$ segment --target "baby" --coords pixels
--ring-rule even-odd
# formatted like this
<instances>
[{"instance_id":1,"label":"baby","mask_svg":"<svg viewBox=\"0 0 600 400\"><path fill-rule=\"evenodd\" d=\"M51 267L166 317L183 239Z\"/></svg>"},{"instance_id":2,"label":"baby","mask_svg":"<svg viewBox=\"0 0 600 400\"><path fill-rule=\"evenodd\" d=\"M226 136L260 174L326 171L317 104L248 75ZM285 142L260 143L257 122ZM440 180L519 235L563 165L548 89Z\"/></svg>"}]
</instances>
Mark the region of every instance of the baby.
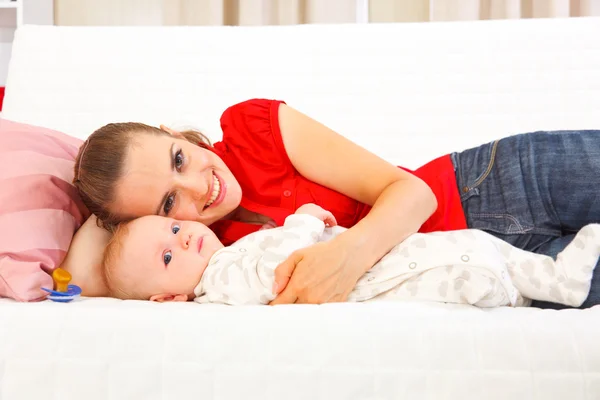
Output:
<instances>
[{"instance_id":1,"label":"baby","mask_svg":"<svg viewBox=\"0 0 600 400\"><path fill-rule=\"evenodd\" d=\"M306 204L288 217L282 227L258 230L225 248L209 228L198 222L180 221L158 216L142 217L120 226L105 251L103 270L111 295L118 298L158 301L181 301L194 300L200 303L217 303L235 305L268 303L275 297L272 292L275 268L295 250L334 238L346 229L338 226L332 214L313 204ZM412 235L394 248L361 278L349 296L348 301L389 300L421 300L470 304L481 307L528 306L532 299L560 303L575 307L580 306L588 296L593 271L600 255L600 224L590 224L581 229L572 242L554 260L550 257L520 250L480 230L465 230Z\"/></svg>"}]
</instances>

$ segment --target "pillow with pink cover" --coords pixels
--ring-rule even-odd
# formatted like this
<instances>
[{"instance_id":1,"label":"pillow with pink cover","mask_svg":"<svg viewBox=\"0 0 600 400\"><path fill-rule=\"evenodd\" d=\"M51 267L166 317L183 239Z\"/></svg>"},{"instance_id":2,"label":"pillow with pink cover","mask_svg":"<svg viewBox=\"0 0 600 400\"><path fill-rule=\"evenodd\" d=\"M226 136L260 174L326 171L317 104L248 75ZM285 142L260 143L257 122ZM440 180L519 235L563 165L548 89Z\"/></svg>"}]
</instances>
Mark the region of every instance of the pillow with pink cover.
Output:
<instances>
[{"instance_id":1,"label":"pillow with pink cover","mask_svg":"<svg viewBox=\"0 0 600 400\"><path fill-rule=\"evenodd\" d=\"M90 214L78 195L77 189L72 185L74 160L83 141L53 130L0 119L0 296L22 301L34 301L44 299L46 294L41 287L52 288L51 272L60 265L66 255L75 232Z\"/></svg>"}]
</instances>

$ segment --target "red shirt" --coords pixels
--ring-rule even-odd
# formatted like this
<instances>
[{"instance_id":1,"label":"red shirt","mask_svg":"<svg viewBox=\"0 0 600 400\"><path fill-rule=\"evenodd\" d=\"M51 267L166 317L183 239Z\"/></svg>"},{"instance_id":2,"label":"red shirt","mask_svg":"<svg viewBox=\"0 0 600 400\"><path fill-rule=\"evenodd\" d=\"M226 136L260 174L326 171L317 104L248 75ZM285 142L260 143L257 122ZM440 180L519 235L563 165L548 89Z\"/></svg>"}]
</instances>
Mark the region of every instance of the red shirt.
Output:
<instances>
[{"instance_id":1,"label":"red shirt","mask_svg":"<svg viewBox=\"0 0 600 400\"><path fill-rule=\"evenodd\" d=\"M303 204L314 203L333 213L339 225L350 228L369 212L371 207L338 192L313 182L301 176L293 166L286 153L279 128L278 109L282 101L253 99L229 107L223 114L220 121L223 133L223 140L214 144L216 154L220 156L239 182L242 189L241 206L249 210L272 218L279 226L283 225L285 218ZM443 231L467 228L461 204L452 163L449 155L445 155L414 171L408 171L421 178L431 187L437 198L438 207L434 214L422 225L420 232ZM226 246L261 227L259 225L228 220L220 220L210 226Z\"/></svg>"}]
</instances>

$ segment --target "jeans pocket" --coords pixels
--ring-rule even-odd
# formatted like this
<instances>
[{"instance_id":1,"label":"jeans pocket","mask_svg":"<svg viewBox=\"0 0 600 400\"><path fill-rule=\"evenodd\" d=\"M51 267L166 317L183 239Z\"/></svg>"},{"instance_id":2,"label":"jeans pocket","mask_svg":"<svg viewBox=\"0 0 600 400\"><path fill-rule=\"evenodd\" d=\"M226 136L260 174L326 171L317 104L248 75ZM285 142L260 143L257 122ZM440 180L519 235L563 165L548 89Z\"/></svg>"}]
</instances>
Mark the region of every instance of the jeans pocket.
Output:
<instances>
[{"instance_id":1,"label":"jeans pocket","mask_svg":"<svg viewBox=\"0 0 600 400\"><path fill-rule=\"evenodd\" d=\"M468 227L493 233L505 235L530 233L533 229L533 220L526 204L521 201L512 201L511 188L520 187L522 178L518 170L505 167L514 162L504 142L498 140L460 153L457 158L458 169L457 174L459 180L461 200L467 221Z\"/></svg>"},{"instance_id":2,"label":"jeans pocket","mask_svg":"<svg viewBox=\"0 0 600 400\"><path fill-rule=\"evenodd\" d=\"M459 170L459 180L462 185L460 186L461 201L464 201L474 196L479 195L478 187L481 185L490 174L495 163L498 144L498 139L490 144L489 149L489 154L481 155L483 154L474 154L475 160L481 164L482 164L482 158L487 157L487 166L473 178L473 177L464 175L464 171Z\"/></svg>"},{"instance_id":3,"label":"jeans pocket","mask_svg":"<svg viewBox=\"0 0 600 400\"><path fill-rule=\"evenodd\" d=\"M524 221L522 218L518 218L511 214L507 213L471 213L468 217L468 224L470 228L482 230L491 233L495 233L505 235L523 234L530 233L534 230L533 224L528 221Z\"/></svg>"}]
</instances>

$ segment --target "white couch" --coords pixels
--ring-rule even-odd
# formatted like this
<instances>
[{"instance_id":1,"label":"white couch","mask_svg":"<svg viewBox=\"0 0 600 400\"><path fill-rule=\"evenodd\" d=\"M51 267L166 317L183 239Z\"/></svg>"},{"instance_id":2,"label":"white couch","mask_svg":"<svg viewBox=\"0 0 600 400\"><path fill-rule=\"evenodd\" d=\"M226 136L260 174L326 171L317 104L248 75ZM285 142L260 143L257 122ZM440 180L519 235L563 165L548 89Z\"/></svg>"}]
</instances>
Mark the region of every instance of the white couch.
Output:
<instances>
[{"instance_id":1,"label":"white couch","mask_svg":"<svg viewBox=\"0 0 600 400\"><path fill-rule=\"evenodd\" d=\"M600 18L406 24L269 27L214 27L96 28L24 26L16 33L2 117L53 128L83 138L100 125L113 121L135 120L153 124L193 125L219 140L219 116L228 105L253 97L279 98L398 165L415 168L433 157L514 133L537 130L600 128ZM491 309L424 303L331 304L322 306L237 307L166 304L98 299L86 299L70 304L22 304L0 300L0 399L5 400L42 398L79 399L261 399L588 399L600 399L600 306L587 310Z\"/></svg>"}]
</instances>

